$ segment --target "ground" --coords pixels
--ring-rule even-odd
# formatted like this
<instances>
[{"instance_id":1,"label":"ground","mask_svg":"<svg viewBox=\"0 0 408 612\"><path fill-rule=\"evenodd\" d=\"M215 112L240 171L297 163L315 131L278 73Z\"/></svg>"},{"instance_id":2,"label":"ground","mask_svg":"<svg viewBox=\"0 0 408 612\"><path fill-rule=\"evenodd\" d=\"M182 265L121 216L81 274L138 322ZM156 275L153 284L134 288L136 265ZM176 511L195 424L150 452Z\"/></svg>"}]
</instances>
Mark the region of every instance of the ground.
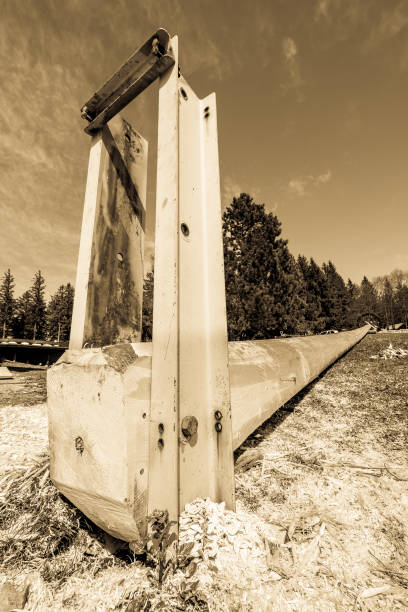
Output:
<instances>
[{"instance_id":1,"label":"ground","mask_svg":"<svg viewBox=\"0 0 408 612\"><path fill-rule=\"evenodd\" d=\"M101 544L100 534L79 517L75 510L59 499L45 475L43 463L28 475L21 468L47 444L44 373L17 374L13 385L0 382L0 575L21 583L28 576L31 585L25 610L155 610L274 610L278 611L393 610L408 608L408 358L369 359L390 345L408 349L408 334L384 334L370 335L274 415L248 439L236 453L236 478L237 514L226 513L222 506L202 501L185 509L181 525L186 546L180 569L161 585L157 583L157 568L148 567L144 558L131 559L109 552ZM48 505L49 533L55 525L69 526L64 545L56 547L52 555L30 535L29 522L12 515L13 502L30 521ZM14 528L14 519L26 539L17 550L6 538ZM16 503L26 485L33 498ZM38 496L26 483L36 477ZM51 517L54 506L59 508L60 516ZM1 482L1 471L9 475ZM14 469L15 484L10 479Z\"/></svg>"}]
</instances>

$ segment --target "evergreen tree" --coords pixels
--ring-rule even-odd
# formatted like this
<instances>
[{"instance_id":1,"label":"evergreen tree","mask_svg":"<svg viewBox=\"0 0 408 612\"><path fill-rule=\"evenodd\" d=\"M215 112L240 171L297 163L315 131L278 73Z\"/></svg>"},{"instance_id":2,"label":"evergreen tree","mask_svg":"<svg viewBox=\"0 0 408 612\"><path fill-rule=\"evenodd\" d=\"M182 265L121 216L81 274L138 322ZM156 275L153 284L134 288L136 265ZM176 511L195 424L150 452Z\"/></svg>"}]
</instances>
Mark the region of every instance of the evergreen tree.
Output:
<instances>
[{"instance_id":1,"label":"evergreen tree","mask_svg":"<svg viewBox=\"0 0 408 612\"><path fill-rule=\"evenodd\" d=\"M309 263L305 256L299 255L297 262L305 283L306 295L306 300L305 317L307 330L311 333L317 333L321 331L325 328L326 321L323 311L323 300L325 296L325 278L320 268L312 258Z\"/></svg>"},{"instance_id":2,"label":"evergreen tree","mask_svg":"<svg viewBox=\"0 0 408 612\"><path fill-rule=\"evenodd\" d=\"M257 205L248 194L242 193L239 198L235 198L223 214L224 259L229 339L233 340L259 338L270 338L282 332L294 333L304 328L305 293L302 277L294 259L287 248L287 241L279 237L281 233L281 224L275 215L265 212L264 205Z\"/></svg>"},{"instance_id":3,"label":"evergreen tree","mask_svg":"<svg viewBox=\"0 0 408 612\"><path fill-rule=\"evenodd\" d=\"M19 338L29 338L29 322L31 314L31 295L29 290L27 290L16 300L15 305L14 315L13 322L13 333L14 337Z\"/></svg>"},{"instance_id":4,"label":"evergreen tree","mask_svg":"<svg viewBox=\"0 0 408 612\"><path fill-rule=\"evenodd\" d=\"M404 323L405 327L408 327L408 286L405 280L398 283L396 289L395 294L395 298L396 318L398 323Z\"/></svg>"},{"instance_id":5,"label":"evergreen tree","mask_svg":"<svg viewBox=\"0 0 408 612\"><path fill-rule=\"evenodd\" d=\"M391 326L395 323L394 314L394 294L392 286L389 278L386 278L384 285L384 289L381 298L382 311L385 321L386 327Z\"/></svg>"},{"instance_id":6,"label":"evergreen tree","mask_svg":"<svg viewBox=\"0 0 408 612\"><path fill-rule=\"evenodd\" d=\"M4 274L3 280L0 289L0 333L3 338L7 336L11 330L13 317L15 304L14 299L14 278L9 268Z\"/></svg>"},{"instance_id":7,"label":"evergreen tree","mask_svg":"<svg viewBox=\"0 0 408 612\"><path fill-rule=\"evenodd\" d=\"M28 319L27 319L25 328L26 332L31 339L44 339L46 328L46 313L45 290L45 281L40 270L34 275L33 284L29 291L30 297L30 306Z\"/></svg>"},{"instance_id":8,"label":"evergreen tree","mask_svg":"<svg viewBox=\"0 0 408 612\"><path fill-rule=\"evenodd\" d=\"M325 276L326 282L325 309L326 311L326 326L329 328L343 328L346 324L348 304L348 299L346 287L343 279L338 273L333 263L330 260L327 264L323 263L323 271Z\"/></svg>"},{"instance_id":9,"label":"evergreen tree","mask_svg":"<svg viewBox=\"0 0 408 612\"><path fill-rule=\"evenodd\" d=\"M360 292L360 313L367 312L371 312L376 313L378 308L378 296L376 291L372 283L364 276L361 283Z\"/></svg>"},{"instance_id":10,"label":"evergreen tree","mask_svg":"<svg viewBox=\"0 0 408 612\"><path fill-rule=\"evenodd\" d=\"M70 332L74 295L74 287L69 283L66 285L61 285L55 294L51 298L47 308L46 318L47 326L47 335L50 340L68 341Z\"/></svg>"},{"instance_id":11,"label":"evergreen tree","mask_svg":"<svg viewBox=\"0 0 408 612\"><path fill-rule=\"evenodd\" d=\"M359 303L360 293L360 288L349 279L348 279L346 287L347 295L347 303L348 305L346 317L346 326L350 328L356 327L358 322L358 317L360 313Z\"/></svg>"}]
</instances>

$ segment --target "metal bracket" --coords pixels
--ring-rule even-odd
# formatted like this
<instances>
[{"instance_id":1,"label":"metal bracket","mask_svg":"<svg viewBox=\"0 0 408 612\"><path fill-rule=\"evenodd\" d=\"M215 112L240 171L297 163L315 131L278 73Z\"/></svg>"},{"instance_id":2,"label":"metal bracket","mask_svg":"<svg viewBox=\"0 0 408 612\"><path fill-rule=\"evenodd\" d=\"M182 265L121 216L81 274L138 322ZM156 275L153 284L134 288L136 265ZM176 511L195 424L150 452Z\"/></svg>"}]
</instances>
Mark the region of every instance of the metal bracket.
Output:
<instances>
[{"instance_id":1,"label":"metal bracket","mask_svg":"<svg viewBox=\"0 0 408 612\"><path fill-rule=\"evenodd\" d=\"M135 51L132 55L121 67L81 108L81 116L91 123L84 129L86 133L91 134L100 128L153 82L159 76L175 63L174 55L171 49L169 32L160 27L144 44Z\"/></svg>"}]
</instances>

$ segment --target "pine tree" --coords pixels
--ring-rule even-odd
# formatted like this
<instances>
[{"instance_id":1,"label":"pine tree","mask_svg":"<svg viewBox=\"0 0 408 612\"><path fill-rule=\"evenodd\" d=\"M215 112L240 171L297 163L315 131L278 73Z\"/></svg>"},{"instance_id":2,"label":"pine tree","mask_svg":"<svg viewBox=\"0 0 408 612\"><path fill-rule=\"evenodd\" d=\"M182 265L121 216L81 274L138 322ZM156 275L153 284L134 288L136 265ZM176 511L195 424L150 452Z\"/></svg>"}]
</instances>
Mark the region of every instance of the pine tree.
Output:
<instances>
[{"instance_id":1,"label":"pine tree","mask_svg":"<svg viewBox=\"0 0 408 612\"><path fill-rule=\"evenodd\" d=\"M324 263L322 266L326 281L326 294L325 298L326 320L326 324L328 328L337 328L341 329L345 327L347 314L348 300L346 287L343 279L336 269L333 263L329 260L327 264Z\"/></svg>"},{"instance_id":2,"label":"pine tree","mask_svg":"<svg viewBox=\"0 0 408 612\"><path fill-rule=\"evenodd\" d=\"M13 333L14 337L19 338L30 338L29 331L29 322L31 314L31 295L29 290L26 290L15 302L15 306L13 322Z\"/></svg>"},{"instance_id":3,"label":"pine tree","mask_svg":"<svg viewBox=\"0 0 408 612\"><path fill-rule=\"evenodd\" d=\"M305 283L306 297L305 317L307 330L311 333L317 333L321 331L325 328L326 323L323 311L322 301L325 295L325 281L324 276L320 268L312 258L308 263L306 257L299 255L297 262Z\"/></svg>"},{"instance_id":4,"label":"pine tree","mask_svg":"<svg viewBox=\"0 0 408 612\"><path fill-rule=\"evenodd\" d=\"M3 338L6 337L11 329L15 305L14 297L14 278L9 268L4 274L3 280L0 289L0 332Z\"/></svg>"},{"instance_id":5,"label":"pine tree","mask_svg":"<svg viewBox=\"0 0 408 612\"><path fill-rule=\"evenodd\" d=\"M349 278L346 285L347 297L347 301L348 305L346 317L346 326L350 328L356 327L358 323L358 319L360 312L359 306L360 292L358 285L354 284Z\"/></svg>"},{"instance_id":6,"label":"pine tree","mask_svg":"<svg viewBox=\"0 0 408 612\"><path fill-rule=\"evenodd\" d=\"M45 281L40 270L34 275L33 284L29 291L30 297L30 303L29 316L26 325L26 331L31 339L43 339L46 331L46 313L45 290Z\"/></svg>"},{"instance_id":7,"label":"pine tree","mask_svg":"<svg viewBox=\"0 0 408 612\"><path fill-rule=\"evenodd\" d=\"M46 318L47 324L47 337L52 340L65 341L69 340L71 324L73 304L74 294L74 287L69 283L66 285L61 285L55 294L51 298L47 308Z\"/></svg>"},{"instance_id":8,"label":"pine tree","mask_svg":"<svg viewBox=\"0 0 408 612\"><path fill-rule=\"evenodd\" d=\"M265 212L264 205L257 205L248 194L242 193L239 198L235 198L223 214L224 259L229 339L233 340L274 337L281 332L294 333L303 329L304 321L305 298L303 280L293 257L288 250L287 241L279 237L281 233L281 224L275 215Z\"/></svg>"},{"instance_id":9,"label":"pine tree","mask_svg":"<svg viewBox=\"0 0 408 612\"><path fill-rule=\"evenodd\" d=\"M395 322L394 315L394 294L392 286L389 278L386 278L384 285L384 289L381 298L381 302L383 315L385 320L386 326L393 326Z\"/></svg>"},{"instance_id":10,"label":"pine tree","mask_svg":"<svg viewBox=\"0 0 408 612\"><path fill-rule=\"evenodd\" d=\"M376 291L372 283L364 276L361 283L360 292L360 313L366 312L371 312L376 313L378 308L378 296Z\"/></svg>"}]
</instances>

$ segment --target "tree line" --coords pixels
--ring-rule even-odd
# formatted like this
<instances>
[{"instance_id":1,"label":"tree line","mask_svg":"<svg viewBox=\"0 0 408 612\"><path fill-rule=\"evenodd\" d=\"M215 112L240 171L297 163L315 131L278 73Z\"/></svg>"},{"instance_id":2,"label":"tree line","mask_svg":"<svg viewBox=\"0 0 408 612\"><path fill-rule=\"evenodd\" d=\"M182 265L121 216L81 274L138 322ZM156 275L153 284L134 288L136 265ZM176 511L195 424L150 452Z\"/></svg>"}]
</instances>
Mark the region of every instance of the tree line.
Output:
<instances>
[{"instance_id":1,"label":"tree line","mask_svg":"<svg viewBox=\"0 0 408 612\"><path fill-rule=\"evenodd\" d=\"M35 274L31 287L18 298L14 297L15 280L9 268L4 274L0 287L0 334L3 338L8 337L36 340L52 340L67 341L69 337L73 304L74 292L73 286L69 283L60 286L47 304L45 297L46 282L40 270Z\"/></svg>"},{"instance_id":2,"label":"tree line","mask_svg":"<svg viewBox=\"0 0 408 612\"><path fill-rule=\"evenodd\" d=\"M371 283L365 275L360 285L349 280L345 282L332 261L319 265L311 258L300 255L296 258L290 253L287 240L281 238L281 224L276 215L265 211L265 206L255 203L250 195L242 192L223 213L223 238L228 334L230 340L271 338L284 334L315 334L332 329L352 329L374 314L384 326L408 322L408 273L396 270L388 275L374 278ZM46 305L45 296L45 281L40 270L35 274L32 286L18 298L14 298L14 278L9 269L4 274L0 287L0 335L31 339L48 339L65 341L69 339L74 293L71 283L61 285ZM143 301L143 340L148 341L152 339L152 318L154 274L150 271L145 277Z\"/></svg>"},{"instance_id":3,"label":"tree line","mask_svg":"<svg viewBox=\"0 0 408 612\"><path fill-rule=\"evenodd\" d=\"M376 286L365 277L359 285L349 279L345 282L332 261L319 265L311 258L300 255L296 258L290 253L287 240L281 239L281 224L276 215L266 212L264 205L256 204L250 195L242 193L238 198L234 198L223 214L223 236L228 335L229 340L242 340L270 338L282 335L317 334L330 329L342 330L355 328L365 320L360 316L375 313L385 325L407 320L408 302L408 289L402 278L392 286L391 279L383 278L382 283L376 278ZM152 334L153 271L145 278L143 308L143 340L151 340Z\"/></svg>"}]
</instances>

